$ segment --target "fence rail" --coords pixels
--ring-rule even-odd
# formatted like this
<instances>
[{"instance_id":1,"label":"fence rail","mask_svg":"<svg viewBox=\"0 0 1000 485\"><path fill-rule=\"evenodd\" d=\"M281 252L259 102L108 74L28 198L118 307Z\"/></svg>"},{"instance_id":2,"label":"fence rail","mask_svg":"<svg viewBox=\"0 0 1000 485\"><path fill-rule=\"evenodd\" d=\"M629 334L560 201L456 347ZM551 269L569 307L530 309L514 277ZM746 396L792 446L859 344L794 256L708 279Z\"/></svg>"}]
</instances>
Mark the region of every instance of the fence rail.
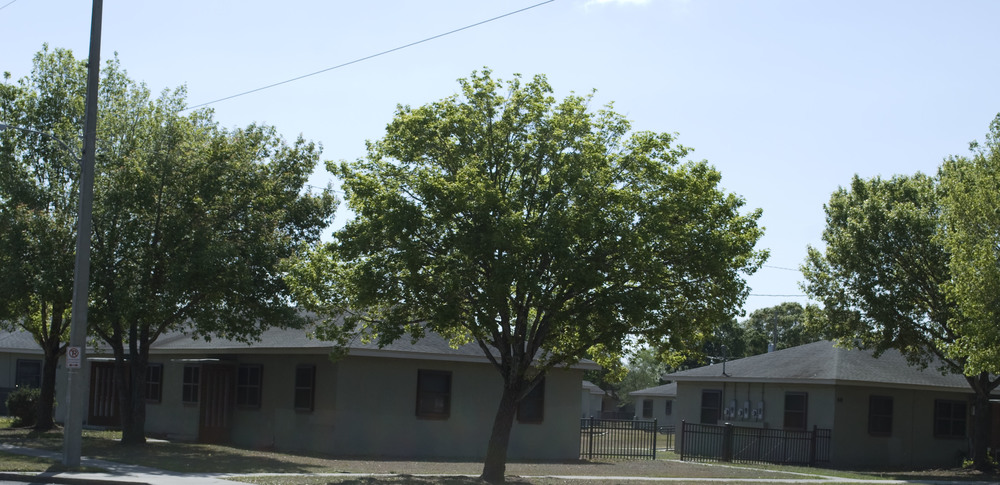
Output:
<instances>
[{"instance_id":1,"label":"fence rail","mask_svg":"<svg viewBox=\"0 0 1000 485\"><path fill-rule=\"evenodd\" d=\"M655 420L619 420L592 418L581 418L581 458L592 459L596 457L617 458L624 458L655 459L656 447L658 434L658 428Z\"/></svg>"},{"instance_id":2,"label":"fence rail","mask_svg":"<svg viewBox=\"0 0 1000 485\"><path fill-rule=\"evenodd\" d=\"M682 422L679 448L681 460L699 460L744 463L759 463L788 464L812 466L818 463L829 462L830 452L831 430L815 428L810 431L797 431L734 426L730 425L711 425Z\"/></svg>"}]
</instances>

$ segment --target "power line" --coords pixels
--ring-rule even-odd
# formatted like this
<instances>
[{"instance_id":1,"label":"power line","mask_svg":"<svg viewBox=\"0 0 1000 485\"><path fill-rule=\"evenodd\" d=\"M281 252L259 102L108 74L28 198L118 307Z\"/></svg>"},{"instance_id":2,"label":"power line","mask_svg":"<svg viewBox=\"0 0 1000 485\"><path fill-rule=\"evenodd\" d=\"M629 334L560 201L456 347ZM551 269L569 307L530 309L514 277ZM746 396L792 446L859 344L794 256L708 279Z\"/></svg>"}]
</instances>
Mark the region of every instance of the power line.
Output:
<instances>
[{"instance_id":1,"label":"power line","mask_svg":"<svg viewBox=\"0 0 1000 485\"><path fill-rule=\"evenodd\" d=\"M407 44L331 67L296 77L247 91L214 100L189 107L185 111L203 107L223 101L268 89L340 68L344 67L407 48L456 33L526 11L556 1L554 0L548 0L517 10L506 13L501 15L440 34Z\"/></svg>"},{"instance_id":2,"label":"power line","mask_svg":"<svg viewBox=\"0 0 1000 485\"><path fill-rule=\"evenodd\" d=\"M798 269L784 267L769 265L762 265L762 267L774 269L777 269L789 271L800 272L800 270Z\"/></svg>"},{"instance_id":3,"label":"power line","mask_svg":"<svg viewBox=\"0 0 1000 485\"><path fill-rule=\"evenodd\" d=\"M17 1L18 0L11 0L11 1L7 3L2 6L0 6L0 10L1 10L9 6Z\"/></svg>"}]
</instances>

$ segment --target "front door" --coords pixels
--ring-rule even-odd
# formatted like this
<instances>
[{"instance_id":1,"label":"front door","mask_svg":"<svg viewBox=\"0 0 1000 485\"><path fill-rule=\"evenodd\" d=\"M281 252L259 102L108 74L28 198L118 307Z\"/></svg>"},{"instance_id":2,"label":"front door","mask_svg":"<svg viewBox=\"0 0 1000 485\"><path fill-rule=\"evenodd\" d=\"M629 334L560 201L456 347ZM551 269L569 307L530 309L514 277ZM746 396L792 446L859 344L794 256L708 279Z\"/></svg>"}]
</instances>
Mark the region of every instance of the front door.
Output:
<instances>
[{"instance_id":1,"label":"front door","mask_svg":"<svg viewBox=\"0 0 1000 485\"><path fill-rule=\"evenodd\" d=\"M121 423L118 412L119 408L114 377L115 367L113 362L91 361L90 395L87 420L88 425L98 426L119 427Z\"/></svg>"},{"instance_id":2,"label":"front door","mask_svg":"<svg viewBox=\"0 0 1000 485\"><path fill-rule=\"evenodd\" d=\"M224 443L229 441L232 420L232 413L234 405L235 379L235 372L233 366L221 365L202 365L201 388L202 397L200 411L199 441L206 443Z\"/></svg>"}]
</instances>

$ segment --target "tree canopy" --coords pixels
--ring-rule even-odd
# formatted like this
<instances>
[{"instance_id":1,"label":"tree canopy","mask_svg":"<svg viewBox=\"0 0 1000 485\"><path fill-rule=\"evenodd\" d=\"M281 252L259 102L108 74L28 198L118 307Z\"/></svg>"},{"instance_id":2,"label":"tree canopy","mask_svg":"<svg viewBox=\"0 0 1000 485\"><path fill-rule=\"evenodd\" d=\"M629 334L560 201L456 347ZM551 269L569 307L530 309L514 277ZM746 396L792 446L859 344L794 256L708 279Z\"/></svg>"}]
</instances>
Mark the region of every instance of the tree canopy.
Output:
<instances>
[{"instance_id":1,"label":"tree canopy","mask_svg":"<svg viewBox=\"0 0 1000 485\"><path fill-rule=\"evenodd\" d=\"M208 109L185 113L185 89L179 88L154 96L144 84L131 79L114 58L101 71L97 136L90 295L89 332L107 343L116 357L124 443L144 442L144 387L149 346L164 332L181 329L206 339L217 335L250 342L269 326L297 326L305 323L283 280L287 260L319 240L320 232L329 225L336 203L330 188L309 192L305 182L319 160L320 147L301 138L288 144L273 127L257 125L233 129L219 128ZM65 130L73 141L81 130L83 90L66 88L85 85L83 69L68 50L45 50L38 55L33 80L14 93L12 107L30 106L36 100L44 100L44 116L32 118L30 109L4 113L6 124L29 123L39 131ZM53 160L64 164L60 187L50 193L36 192L40 207L58 207L79 176L76 166L44 151L40 159L27 146L17 145L20 159L36 168L11 174L12 183L35 188L35 173L52 169ZM61 263L73 254L71 243L38 257L38 265L68 281L72 279L72 266ZM38 237L65 238L62 232L44 229ZM51 147L37 141L33 146Z\"/></svg>"},{"instance_id":2,"label":"tree canopy","mask_svg":"<svg viewBox=\"0 0 1000 485\"><path fill-rule=\"evenodd\" d=\"M0 146L0 296L0 326L10 329L19 328L30 333L43 350L44 358L36 429L51 429L55 392L55 379L58 360L65 350L70 324L77 219L80 137L83 115L83 104L73 102L82 98L86 89L86 67L65 50L49 51L47 47L35 56L31 75L13 84L6 81L0 85L0 122L10 127L1 134L3 142Z\"/></svg>"},{"instance_id":3,"label":"tree canopy","mask_svg":"<svg viewBox=\"0 0 1000 485\"><path fill-rule=\"evenodd\" d=\"M721 174L706 162L683 161L690 152L667 133L632 132L629 121L610 107L594 111L590 105L592 97L572 94L557 102L544 75L523 83L518 75L506 83L485 70L460 81L461 93L421 107L399 106L382 139L368 144L367 158L328 167L342 178L346 201L356 217L334 234L334 240L293 271L293 281L312 308L326 315L347 315L342 326L331 320L317 334L342 343L357 335L383 343L433 330L457 343L475 341L503 377L504 387L482 477L501 481L514 406L552 367L569 365L583 358L618 358L628 337L659 347L678 346L736 313L748 292L743 276L756 271L766 254L753 248L760 237L759 210L741 212L744 200L719 188Z\"/></svg>"},{"instance_id":4,"label":"tree canopy","mask_svg":"<svg viewBox=\"0 0 1000 485\"><path fill-rule=\"evenodd\" d=\"M964 369L967 374L986 372L1000 375L1000 210L1000 114L992 122L984 144L973 143L970 157L952 157L945 161L939 173L942 198L942 230L939 234L941 243L950 255L949 263L950 279L945 286L946 294L958 307L963 318L955 320L957 336L950 350L951 356L967 356Z\"/></svg>"},{"instance_id":5,"label":"tree canopy","mask_svg":"<svg viewBox=\"0 0 1000 485\"><path fill-rule=\"evenodd\" d=\"M805 290L824 305L821 312L810 312L810 326L819 326L845 344L874 350L876 356L891 348L899 351L914 365L936 365L946 372L964 374L975 395L973 414L978 423L973 428L974 462L979 470L990 467L986 456L989 428L989 394L1000 382L997 365L989 363L996 354L995 322L989 322L964 298L975 293L962 290L969 284L987 284L963 274L966 252L981 255L982 248L998 245L997 232L974 232L962 222L962 217L986 207L993 211L988 198L981 204L965 197L982 189L977 182L996 177L996 167L983 162L987 152L979 152L975 163L955 157L944 163L938 178L922 174L866 179L855 177L849 187L837 190L825 207L827 225L823 235L825 251L810 247L804 268ZM975 263L996 268L996 253Z\"/></svg>"}]
</instances>

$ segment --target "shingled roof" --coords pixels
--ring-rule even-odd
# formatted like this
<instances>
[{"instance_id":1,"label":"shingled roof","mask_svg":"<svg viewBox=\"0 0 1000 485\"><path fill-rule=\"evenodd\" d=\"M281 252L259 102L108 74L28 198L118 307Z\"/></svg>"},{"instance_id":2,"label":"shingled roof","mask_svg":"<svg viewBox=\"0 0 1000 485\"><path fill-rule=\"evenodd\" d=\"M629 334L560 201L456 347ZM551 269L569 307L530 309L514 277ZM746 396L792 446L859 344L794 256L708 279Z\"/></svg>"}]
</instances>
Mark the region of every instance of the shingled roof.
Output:
<instances>
[{"instance_id":1,"label":"shingled roof","mask_svg":"<svg viewBox=\"0 0 1000 485\"><path fill-rule=\"evenodd\" d=\"M631 396L644 397L676 397L677 393L677 382L672 382L667 384L634 391L627 393Z\"/></svg>"},{"instance_id":2,"label":"shingled roof","mask_svg":"<svg viewBox=\"0 0 1000 485\"><path fill-rule=\"evenodd\" d=\"M745 382L758 382L800 384L850 385L926 389L944 389L969 390L969 385L963 376L955 374L942 374L935 365L924 369L910 365L898 351L889 350L876 359L870 351L844 348L826 340L722 363L677 372L663 376L664 380L683 381Z\"/></svg>"},{"instance_id":3,"label":"shingled roof","mask_svg":"<svg viewBox=\"0 0 1000 485\"><path fill-rule=\"evenodd\" d=\"M327 354L333 350L333 343L310 337L309 332L299 329L270 328L264 331L257 342L247 343L221 338L197 339L183 332L172 332L161 336L150 347L150 355L164 354L200 356L226 354ZM428 332L424 337L413 343L409 337L404 337L382 348L373 343L355 341L350 344L349 355L356 356L473 362L488 362L478 344L472 343L453 348L446 339L433 332ZM0 350L34 352L41 350L28 333L23 331L13 332L0 331ZM585 369L600 369L593 361L585 360L571 367Z\"/></svg>"}]
</instances>

